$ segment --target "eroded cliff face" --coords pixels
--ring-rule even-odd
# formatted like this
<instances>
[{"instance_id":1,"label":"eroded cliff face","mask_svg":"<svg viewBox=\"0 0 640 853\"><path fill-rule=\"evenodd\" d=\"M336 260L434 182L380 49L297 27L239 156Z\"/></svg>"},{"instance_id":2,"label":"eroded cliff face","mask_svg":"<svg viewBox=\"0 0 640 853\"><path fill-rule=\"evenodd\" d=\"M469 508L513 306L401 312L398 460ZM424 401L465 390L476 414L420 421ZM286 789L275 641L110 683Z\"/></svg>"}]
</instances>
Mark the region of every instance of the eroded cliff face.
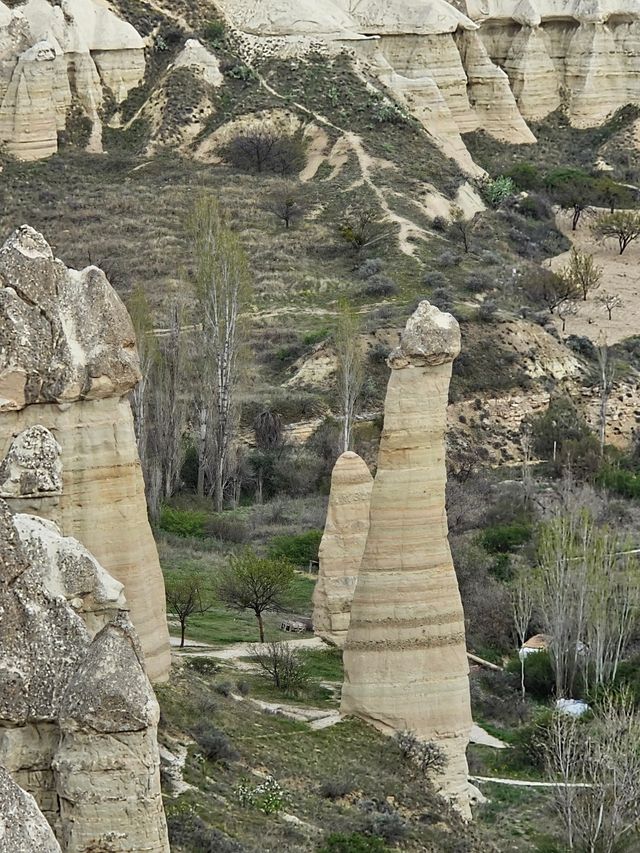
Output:
<instances>
[{"instance_id":1,"label":"eroded cliff face","mask_svg":"<svg viewBox=\"0 0 640 853\"><path fill-rule=\"evenodd\" d=\"M132 26L118 17L100 0L62 0L57 5L44 0L27 0L25 4L8 6L0 1L0 140L11 154L25 160L39 159L55 152L58 146L57 134L67 126L69 112L73 107L90 120L92 129L89 144L90 150L101 151L101 112L106 98L119 104L144 76L145 64L143 40Z\"/></svg>"},{"instance_id":2,"label":"eroded cliff face","mask_svg":"<svg viewBox=\"0 0 640 853\"><path fill-rule=\"evenodd\" d=\"M369 508L373 479L366 464L356 453L348 451L339 456L332 472L329 502L325 527L319 550L319 573L313 596L313 621L314 631L325 640L339 647L344 646L350 619L351 605L369 529Z\"/></svg>"},{"instance_id":3,"label":"eroded cliff face","mask_svg":"<svg viewBox=\"0 0 640 853\"><path fill-rule=\"evenodd\" d=\"M133 622L140 637L150 678L157 681L167 677L170 663L163 580L153 537L148 523L144 487L136 445L132 416L127 395L140 378L134 331L125 308L100 270L92 266L81 272L67 269L54 255L42 236L26 225L14 233L0 250L0 461L0 493L16 511L46 518L58 524L65 536L75 536L124 587Z\"/></svg>"},{"instance_id":4,"label":"eroded cliff face","mask_svg":"<svg viewBox=\"0 0 640 853\"><path fill-rule=\"evenodd\" d=\"M575 126L597 125L624 104L640 101L640 8L634 0L586 3L575 0L467 0L454 6L444 0L385 0L334 0L325 16L318 7L314 15L297 15L297 4L262 2L257 15L245 0L224 0L223 8L248 41L247 49L249 56L281 54L316 46L319 38L329 51L347 48L427 130L437 144L470 174L479 174L460 135L480 128L506 142L522 144L536 141L528 122L541 120L562 105Z\"/></svg>"},{"instance_id":5,"label":"eroded cliff face","mask_svg":"<svg viewBox=\"0 0 640 853\"><path fill-rule=\"evenodd\" d=\"M8 851L60 850L38 817L35 804L54 831L63 853L88 853L94 851L168 853L169 849L161 796L157 736L159 708L145 671L143 654L127 612L121 584L114 580L76 540L65 538L54 524L31 516L12 515L7 504L0 499L0 766L36 801L24 800L33 817L26 828L35 847L19 846L21 836L15 837ZM0 840L3 830L2 820L8 806L0 787Z\"/></svg>"},{"instance_id":6,"label":"eroded cliff face","mask_svg":"<svg viewBox=\"0 0 640 853\"><path fill-rule=\"evenodd\" d=\"M463 610L448 543L445 504L445 442L447 399L453 361L460 349L460 333L456 319L423 301L408 322L399 347L390 356L391 371L385 404L384 423L370 507L370 527L351 609L351 618L344 651L345 682L343 686L341 712L356 715L385 731L410 731L422 739L437 742L447 755L447 766L438 781L443 792L452 799L466 816L470 814L468 776L465 752L472 723L471 718Z\"/></svg>"}]
</instances>

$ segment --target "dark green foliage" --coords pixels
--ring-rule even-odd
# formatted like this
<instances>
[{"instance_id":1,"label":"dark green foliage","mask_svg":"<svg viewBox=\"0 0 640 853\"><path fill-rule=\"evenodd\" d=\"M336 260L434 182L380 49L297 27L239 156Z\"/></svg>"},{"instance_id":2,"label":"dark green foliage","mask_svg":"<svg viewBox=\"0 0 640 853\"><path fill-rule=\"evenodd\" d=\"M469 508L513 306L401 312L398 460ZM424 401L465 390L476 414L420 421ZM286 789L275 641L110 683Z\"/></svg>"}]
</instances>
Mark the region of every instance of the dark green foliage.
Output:
<instances>
[{"instance_id":1,"label":"dark green foliage","mask_svg":"<svg viewBox=\"0 0 640 853\"><path fill-rule=\"evenodd\" d=\"M388 853L388 849L383 840L383 839L370 836L355 832L356 833L332 833L318 849L318 853Z\"/></svg>"},{"instance_id":2,"label":"dark green foliage","mask_svg":"<svg viewBox=\"0 0 640 853\"><path fill-rule=\"evenodd\" d=\"M623 497L631 499L636 499L640 498L640 474L623 468L615 467L609 465L600 469L596 478L596 482L608 490Z\"/></svg>"},{"instance_id":3,"label":"dark green foliage","mask_svg":"<svg viewBox=\"0 0 640 853\"><path fill-rule=\"evenodd\" d=\"M519 521L514 521L509 523L497 524L492 527L487 528L482 534L481 539L483 547L490 553L495 554L501 554L510 553L516 550L526 543L531 540L532 530L530 523Z\"/></svg>"},{"instance_id":4,"label":"dark green foliage","mask_svg":"<svg viewBox=\"0 0 640 853\"><path fill-rule=\"evenodd\" d=\"M527 694L537 699L544 700L549 699L554 693L555 679L550 657L547 651L542 650L526 656L524 669L525 673L525 686ZM520 674L520 658L512 658L507 665L507 671L515 676Z\"/></svg>"},{"instance_id":5,"label":"dark green foliage","mask_svg":"<svg viewBox=\"0 0 640 853\"><path fill-rule=\"evenodd\" d=\"M311 530L302 534L294 535L286 535L274 537L269 544L268 553L269 557L274 560L284 560L294 565L306 568L311 561L318 561L318 550L322 534L322 530Z\"/></svg>"},{"instance_id":6,"label":"dark green foliage","mask_svg":"<svg viewBox=\"0 0 640 853\"><path fill-rule=\"evenodd\" d=\"M185 509L185 510L174 508L167 506L163 506L161 510L159 524L161 529L176 536L202 538L205 536L205 525L207 521L207 514L202 511Z\"/></svg>"},{"instance_id":7,"label":"dark green foliage","mask_svg":"<svg viewBox=\"0 0 640 853\"><path fill-rule=\"evenodd\" d=\"M512 747L509 756L509 763L513 769L533 769L539 772L545 770L545 746L549 739L550 728L552 724L553 712L547 708L538 713L531 722L518 728L514 734ZM533 655L529 657L536 657L539 655Z\"/></svg>"},{"instance_id":8,"label":"dark green foliage","mask_svg":"<svg viewBox=\"0 0 640 853\"><path fill-rule=\"evenodd\" d=\"M511 178L518 189L523 190L534 190L540 187L542 182L542 178L538 169L534 164L527 162L520 162L508 169L505 173L506 176Z\"/></svg>"},{"instance_id":9,"label":"dark green foliage","mask_svg":"<svg viewBox=\"0 0 640 853\"><path fill-rule=\"evenodd\" d=\"M202 753L208 760L213 762L224 761L233 761L237 759L238 755L237 751L225 734L207 721L204 720L193 729L192 734Z\"/></svg>"},{"instance_id":10,"label":"dark green foliage","mask_svg":"<svg viewBox=\"0 0 640 853\"><path fill-rule=\"evenodd\" d=\"M208 517L204 527L205 535L224 541L238 544L242 544L248 541L249 537L249 531L245 522L238 518L231 515L222 513L214 515Z\"/></svg>"},{"instance_id":11,"label":"dark green foliage","mask_svg":"<svg viewBox=\"0 0 640 853\"><path fill-rule=\"evenodd\" d=\"M552 460L556 473L561 473L567 465L571 465L573 474L582 479L592 477L599 468L600 462L599 443L569 397L556 397L551 400L547 411L529 419L533 442L533 450L540 458Z\"/></svg>"},{"instance_id":12,"label":"dark green foliage","mask_svg":"<svg viewBox=\"0 0 640 853\"><path fill-rule=\"evenodd\" d=\"M225 30L226 30L224 21L220 20L211 20L203 27L203 35L204 39L210 42L213 46L217 46L223 42L225 37Z\"/></svg>"}]
</instances>

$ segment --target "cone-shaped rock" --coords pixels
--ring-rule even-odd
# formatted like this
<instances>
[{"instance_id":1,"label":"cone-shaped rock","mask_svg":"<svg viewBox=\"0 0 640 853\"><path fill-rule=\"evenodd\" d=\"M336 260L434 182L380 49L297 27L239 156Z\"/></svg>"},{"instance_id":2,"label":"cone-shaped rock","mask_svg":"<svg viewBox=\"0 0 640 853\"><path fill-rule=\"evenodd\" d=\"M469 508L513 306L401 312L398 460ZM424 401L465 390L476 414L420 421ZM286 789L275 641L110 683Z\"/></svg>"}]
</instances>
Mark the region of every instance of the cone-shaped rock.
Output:
<instances>
[{"instance_id":1,"label":"cone-shaped rock","mask_svg":"<svg viewBox=\"0 0 640 853\"><path fill-rule=\"evenodd\" d=\"M438 784L465 814L469 814L466 750L471 724L471 719L463 611L448 543L445 504L445 441L447 400L452 364L460 349L460 332L456 319L423 301L409 320L398 347L390 356L391 373L385 404L384 425L371 501L369 534L352 604L351 618L344 654L345 676L341 712L356 715L387 731L411 731L421 739L436 741L447 755L447 765Z\"/></svg>"},{"instance_id":2,"label":"cone-shaped rock","mask_svg":"<svg viewBox=\"0 0 640 853\"><path fill-rule=\"evenodd\" d=\"M373 479L365 462L356 453L348 451L339 456L332 473L329 502L325 527L319 550L319 574L313 598L313 623L315 632L324 639L340 647L344 645L350 618L351 605L369 528L369 508Z\"/></svg>"}]
</instances>

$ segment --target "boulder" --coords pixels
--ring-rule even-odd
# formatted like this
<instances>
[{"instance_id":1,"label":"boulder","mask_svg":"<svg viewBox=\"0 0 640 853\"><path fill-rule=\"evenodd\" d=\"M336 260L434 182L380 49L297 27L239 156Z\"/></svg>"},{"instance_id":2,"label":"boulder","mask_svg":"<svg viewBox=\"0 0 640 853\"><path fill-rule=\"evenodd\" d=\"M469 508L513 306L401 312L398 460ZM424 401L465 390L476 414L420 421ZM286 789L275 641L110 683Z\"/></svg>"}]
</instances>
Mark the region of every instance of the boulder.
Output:
<instances>
[{"instance_id":1,"label":"boulder","mask_svg":"<svg viewBox=\"0 0 640 853\"><path fill-rule=\"evenodd\" d=\"M408 322L398 348L389 355L391 371L385 403L384 424L371 500L369 532L354 595L344 654L345 675L341 708L342 714L353 714L388 732L411 731L422 740L433 741L446 753L446 767L436 782L466 816L470 815L465 751L472 723L471 718L464 621L461 601L448 543L445 504L445 442L447 398L453 360L460 350L460 331L456 320L423 300Z\"/></svg>"},{"instance_id":2,"label":"boulder","mask_svg":"<svg viewBox=\"0 0 640 853\"><path fill-rule=\"evenodd\" d=\"M319 573L313 597L313 621L314 631L328 642L340 647L344 645L350 618L351 605L369 528L369 505L373 481L366 463L355 453L348 451L339 457L332 471L329 501L325 527L319 550Z\"/></svg>"}]
</instances>

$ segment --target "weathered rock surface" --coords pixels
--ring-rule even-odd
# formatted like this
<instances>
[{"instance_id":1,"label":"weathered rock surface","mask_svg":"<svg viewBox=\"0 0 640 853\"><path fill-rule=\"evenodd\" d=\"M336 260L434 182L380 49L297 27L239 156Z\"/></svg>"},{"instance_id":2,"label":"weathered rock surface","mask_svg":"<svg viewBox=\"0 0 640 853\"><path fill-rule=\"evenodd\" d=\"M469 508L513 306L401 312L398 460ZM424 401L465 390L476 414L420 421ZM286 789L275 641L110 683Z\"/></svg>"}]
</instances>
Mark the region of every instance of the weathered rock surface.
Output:
<instances>
[{"instance_id":1,"label":"weathered rock surface","mask_svg":"<svg viewBox=\"0 0 640 853\"><path fill-rule=\"evenodd\" d=\"M157 733L159 709L145 671L143 653L124 607L122 588L77 542L60 537L53 524L27 516L12 517L6 502L0 500L0 762L15 782L31 794L54 830L65 853L88 853L94 851L168 853L169 848L161 798ZM83 600L100 608L104 626L96 636L83 617L97 614L83 605ZM2 830L2 791L0 787L0 839Z\"/></svg>"},{"instance_id":2,"label":"weathered rock surface","mask_svg":"<svg viewBox=\"0 0 640 853\"><path fill-rule=\"evenodd\" d=\"M445 443L447 396L453 361L460 349L460 333L456 320L424 301L409 320L399 346L390 356L391 375L386 396L384 423L370 509L370 528L353 600L344 656L345 675L341 712L356 715L387 731L410 730L423 739L434 741L446 752L447 765L439 784L465 814L469 814L469 793L465 752L471 726L471 718L463 611L448 543L445 504Z\"/></svg>"},{"instance_id":3,"label":"weathered rock surface","mask_svg":"<svg viewBox=\"0 0 640 853\"><path fill-rule=\"evenodd\" d=\"M0 849L6 853L60 853L60 848L51 829L32 796L17 786L4 768L0 767Z\"/></svg>"},{"instance_id":4,"label":"weathered rock surface","mask_svg":"<svg viewBox=\"0 0 640 853\"><path fill-rule=\"evenodd\" d=\"M12 442L5 458L0 465L0 497L48 497L60 495L62 491L62 473L61 448L50 431L40 425L35 425L19 434Z\"/></svg>"},{"instance_id":5,"label":"weathered rock surface","mask_svg":"<svg viewBox=\"0 0 640 853\"><path fill-rule=\"evenodd\" d=\"M189 39L175 61L173 66L176 68L186 67L192 70L198 75L208 84L217 88L221 86L224 81L224 77L220 69L220 64L217 58L196 39Z\"/></svg>"},{"instance_id":6,"label":"weathered rock surface","mask_svg":"<svg viewBox=\"0 0 640 853\"><path fill-rule=\"evenodd\" d=\"M338 459L332 472L329 502L325 527L319 550L319 573L313 596L313 624L315 632L329 642L340 647L344 646L350 619L351 605L369 528L369 508L373 479L366 464L355 452L345 452Z\"/></svg>"},{"instance_id":7,"label":"weathered rock surface","mask_svg":"<svg viewBox=\"0 0 640 853\"><path fill-rule=\"evenodd\" d=\"M121 19L101 0L66 0L53 4L45 0L28 0L22 4L0 5L0 140L11 154L28 161L54 154L58 147L57 132L66 128L69 109L73 106L91 121L92 129L89 148L101 151L101 123L100 112L106 93L118 103L125 99L129 91L139 84L145 72L144 42L132 26Z\"/></svg>"},{"instance_id":8,"label":"weathered rock surface","mask_svg":"<svg viewBox=\"0 0 640 853\"><path fill-rule=\"evenodd\" d=\"M147 672L153 681L167 676L170 662L163 579L147 515L144 488L127 394L139 380L139 367L133 328L127 311L101 271L93 266L78 273L55 259L43 236L26 226L16 231L0 250L0 459L6 458L0 469L0 489L15 510L54 520L66 536L77 537L107 571L125 586L127 601L146 656ZM24 493L18 483L30 483L30 476L18 476L17 463L27 473L46 467L38 454L42 444L31 440L46 428L61 448L62 491Z\"/></svg>"}]
</instances>

